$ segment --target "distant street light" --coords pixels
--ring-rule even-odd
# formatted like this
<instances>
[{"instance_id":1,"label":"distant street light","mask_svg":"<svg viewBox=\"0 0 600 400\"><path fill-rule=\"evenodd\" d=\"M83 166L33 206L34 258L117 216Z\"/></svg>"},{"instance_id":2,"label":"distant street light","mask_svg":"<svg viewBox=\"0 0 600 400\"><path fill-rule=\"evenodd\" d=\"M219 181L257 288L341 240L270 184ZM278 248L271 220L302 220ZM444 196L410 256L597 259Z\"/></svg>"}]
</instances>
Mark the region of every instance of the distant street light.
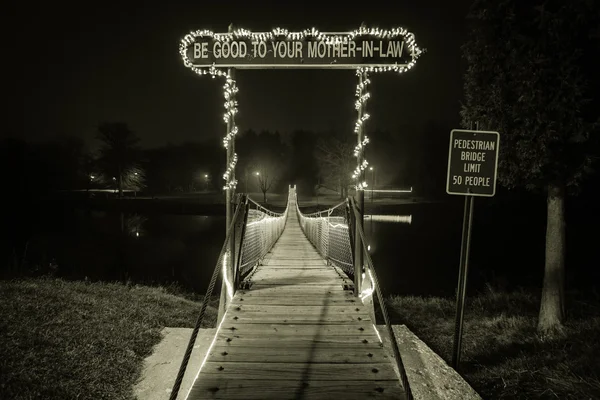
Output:
<instances>
[{"instance_id":1,"label":"distant street light","mask_svg":"<svg viewBox=\"0 0 600 400\"><path fill-rule=\"evenodd\" d=\"M89 178L90 178L87 186L87 190L88 194L91 187L91 185L95 177L93 176L95 175L90 175Z\"/></svg>"},{"instance_id":2,"label":"distant street light","mask_svg":"<svg viewBox=\"0 0 600 400\"><path fill-rule=\"evenodd\" d=\"M135 189L134 192L134 197L137 198L137 192L138 188L137 183L136 181L134 184ZM134 176L137 177L138 175L138 173L136 172L134 172ZM138 235L139 237L139 234Z\"/></svg>"},{"instance_id":3,"label":"distant street light","mask_svg":"<svg viewBox=\"0 0 600 400\"><path fill-rule=\"evenodd\" d=\"M204 174L205 184L205 191L208 191L208 186L209 176L208 174Z\"/></svg>"}]
</instances>

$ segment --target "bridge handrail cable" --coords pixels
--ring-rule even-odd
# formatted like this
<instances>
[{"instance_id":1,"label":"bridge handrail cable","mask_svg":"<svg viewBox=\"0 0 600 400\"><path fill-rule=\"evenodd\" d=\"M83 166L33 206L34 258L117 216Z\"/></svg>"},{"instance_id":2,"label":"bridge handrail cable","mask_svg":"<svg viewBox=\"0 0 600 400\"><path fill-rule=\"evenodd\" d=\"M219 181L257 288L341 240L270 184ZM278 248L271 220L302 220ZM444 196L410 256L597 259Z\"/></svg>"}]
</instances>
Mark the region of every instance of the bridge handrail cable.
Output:
<instances>
[{"instance_id":1,"label":"bridge handrail cable","mask_svg":"<svg viewBox=\"0 0 600 400\"><path fill-rule=\"evenodd\" d=\"M239 259L236 273L241 279L248 275L253 269L259 265L262 260L282 234L286 223L290 203L289 196L284 213L278 213L267 209L248 197L248 206L243 238L241 238L242 253Z\"/></svg>"},{"instance_id":2,"label":"bridge handrail cable","mask_svg":"<svg viewBox=\"0 0 600 400\"><path fill-rule=\"evenodd\" d=\"M258 265L279 238L284 230L290 203L289 199L293 192L291 188L285 211L281 214L271 211L260 205L245 195L239 195L236 208L227 232L201 306L200 311L190 338L172 390L169 399L176 400L181 386L198 333L204 319L208 303L212 296L217 279L228 265L226 258L234 262L234 281L229 283L231 290L231 297L237 288L236 282ZM233 247L235 254L230 254ZM233 239L234 246L230 245Z\"/></svg>"},{"instance_id":3,"label":"bridge handrail cable","mask_svg":"<svg viewBox=\"0 0 600 400\"><path fill-rule=\"evenodd\" d=\"M346 200L328 209L307 214L303 214L299 208L298 201L296 201L296 209L300 225L305 235L324 259L341 269L348 277L352 278L354 274L353 259L353 244L351 243L348 228L349 214Z\"/></svg>"},{"instance_id":4,"label":"bridge handrail cable","mask_svg":"<svg viewBox=\"0 0 600 400\"><path fill-rule=\"evenodd\" d=\"M369 277L370 287L360 293L361 302L374 293L377 297L378 301L390 341L402 384L409 400L413 399L408 379L390 321L385 302L376 272L366 244L365 234L361 224L354 224L361 216L353 198L349 197L347 201L338 204L328 209L307 214L301 213L297 200L296 207L298 216L301 227L308 239L328 262L342 269L349 277L354 278L354 241L352 235L358 235L363 257L363 278Z\"/></svg>"},{"instance_id":5,"label":"bridge handrail cable","mask_svg":"<svg viewBox=\"0 0 600 400\"><path fill-rule=\"evenodd\" d=\"M178 395L183 378L185 374L190 357L201 325L204 319L208 303L212 295L217 278L221 269L224 256L229 253L229 244L234 232L234 228L239 219L242 214L241 210L245 208L245 204L239 201L229 227L227 229L226 236L214 269L208 286L194 327L191 335L173 387L169 399L176 400Z\"/></svg>"},{"instance_id":6,"label":"bridge handrail cable","mask_svg":"<svg viewBox=\"0 0 600 400\"><path fill-rule=\"evenodd\" d=\"M409 400L413 399L412 393L409 382L399 349L390 321L386 305L375 269L366 244L365 234L361 224L356 224L355 234L359 237L362 250L363 260L363 276L366 277L368 276L371 283L371 288L368 292L363 291L363 296L367 296L371 295L375 292L385 324L387 333L390 340L394 356L403 386L406 392L407 398ZM353 197L349 197L350 208L354 221L358 220L361 216L358 208Z\"/></svg>"}]
</instances>

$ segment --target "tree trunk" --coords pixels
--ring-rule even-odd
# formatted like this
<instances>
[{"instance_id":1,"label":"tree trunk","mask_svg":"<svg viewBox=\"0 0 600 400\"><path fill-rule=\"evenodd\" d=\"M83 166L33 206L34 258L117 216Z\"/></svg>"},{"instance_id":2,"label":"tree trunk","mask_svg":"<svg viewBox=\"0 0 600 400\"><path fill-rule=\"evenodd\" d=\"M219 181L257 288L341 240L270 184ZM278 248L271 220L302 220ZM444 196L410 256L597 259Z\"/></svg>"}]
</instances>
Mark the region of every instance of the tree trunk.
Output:
<instances>
[{"instance_id":1,"label":"tree trunk","mask_svg":"<svg viewBox=\"0 0 600 400\"><path fill-rule=\"evenodd\" d=\"M120 167L119 166L118 175L118 197L121 198L123 197L123 193L122 176L122 171Z\"/></svg>"},{"instance_id":2,"label":"tree trunk","mask_svg":"<svg viewBox=\"0 0 600 400\"><path fill-rule=\"evenodd\" d=\"M263 191L263 203L267 204L266 203L267 201L266 192L266 191Z\"/></svg>"},{"instance_id":3,"label":"tree trunk","mask_svg":"<svg viewBox=\"0 0 600 400\"><path fill-rule=\"evenodd\" d=\"M538 324L538 332L546 334L560 333L565 317L565 296L564 292L565 278L565 250L566 246L565 217L564 205L565 201L565 193L564 186L560 184L551 184L548 186L546 243L545 258L545 267L541 303Z\"/></svg>"}]
</instances>

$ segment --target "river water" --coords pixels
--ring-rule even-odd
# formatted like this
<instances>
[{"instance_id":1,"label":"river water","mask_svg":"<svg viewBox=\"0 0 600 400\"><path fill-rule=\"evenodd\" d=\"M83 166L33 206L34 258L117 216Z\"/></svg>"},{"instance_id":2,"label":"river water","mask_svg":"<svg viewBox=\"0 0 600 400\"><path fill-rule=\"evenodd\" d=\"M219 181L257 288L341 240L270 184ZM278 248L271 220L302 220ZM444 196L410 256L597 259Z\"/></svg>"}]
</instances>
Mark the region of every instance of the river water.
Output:
<instances>
[{"instance_id":1,"label":"river water","mask_svg":"<svg viewBox=\"0 0 600 400\"><path fill-rule=\"evenodd\" d=\"M29 268L43 272L51 260L56 267L56 275L74 279L111 280L129 279L134 282L160 284L175 282L200 293L205 291L225 236L224 217L180 215L123 215L116 213L81 211L49 214L36 228L28 247ZM392 215L367 219L365 227L373 259L384 293L434 296L454 294L457 282L463 212L463 203L459 200L445 203L411 204L396 207ZM544 207L500 207L486 200L476 203L469 276L469 291L485 290L488 283L497 288L511 289L518 286L541 287L544 257ZM597 247L584 234L572 235L568 250L569 282L574 285L584 285L598 281L598 271L590 266L600 259Z\"/></svg>"}]
</instances>

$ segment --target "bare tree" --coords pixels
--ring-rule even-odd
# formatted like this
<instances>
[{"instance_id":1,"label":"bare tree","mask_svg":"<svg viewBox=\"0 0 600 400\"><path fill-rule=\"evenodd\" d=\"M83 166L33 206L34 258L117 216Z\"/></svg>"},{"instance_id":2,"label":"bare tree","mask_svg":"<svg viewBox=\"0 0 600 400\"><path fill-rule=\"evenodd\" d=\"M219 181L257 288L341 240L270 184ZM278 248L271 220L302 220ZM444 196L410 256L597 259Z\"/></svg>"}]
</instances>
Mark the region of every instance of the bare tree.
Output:
<instances>
[{"instance_id":1,"label":"bare tree","mask_svg":"<svg viewBox=\"0 0 600 400\"><path fill-rule=\"evenodd\" d=\"M277 181L280 177L281 166L279 166L274 162L270 160L263 160L255 161L254 165L256 166L255 170L255 174L257 174L257 178L259 186L259 188L263 194L263 202L266 203L267 201L267 193Z\"/></svg>"},{"instance_id":2,"label":"bare tree","mask_svg":"<svg viewBox=\"0 0 600 400\"><path fill-rule=\"evenodd\" d=\"M320 175L323 179L321 186L325 187L334 188L339 191L341 199L347 197L349 187L352 182L351 176L357 160L353 157L353 145L348 141L343 141L333 136L325 139L319 139L316 146L315 156L319 166Z\"/></svg>"}]
</instances>

